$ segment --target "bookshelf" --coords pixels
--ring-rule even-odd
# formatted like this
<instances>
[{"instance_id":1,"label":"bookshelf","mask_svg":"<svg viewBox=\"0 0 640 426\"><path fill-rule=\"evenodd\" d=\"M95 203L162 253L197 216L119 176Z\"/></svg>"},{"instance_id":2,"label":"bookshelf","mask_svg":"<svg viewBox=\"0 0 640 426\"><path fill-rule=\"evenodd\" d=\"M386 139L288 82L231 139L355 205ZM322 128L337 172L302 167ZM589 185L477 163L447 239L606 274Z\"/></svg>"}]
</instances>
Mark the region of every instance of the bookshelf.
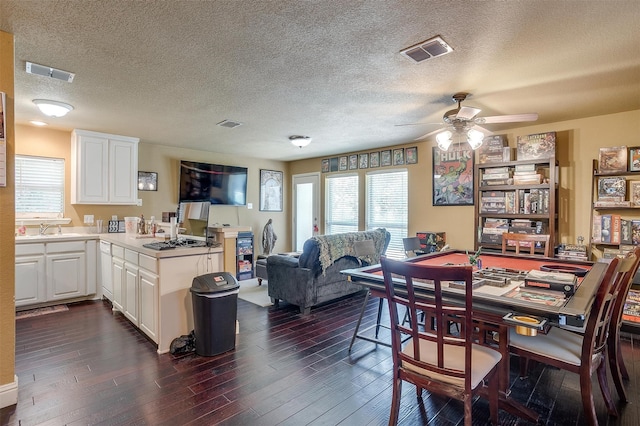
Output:
<instances>
[{"instance_id":1,"label":"bookshelf","mask_svg":"<svg viewBox=\"0 0 640 426\"><path fill-rule=\"evenodd\" d=\"M636 190L636 185L640 185L640 171L634 171L602 172L599 167L601 160L593 160L593 173L591 197L591 214L590 229L591 257L595 259L623 256L635 246L640 243L640 200L634 194ZM622 330L640 335L640 276L635 275L623 316Z\"/></svg>"},{"instance_id":2,"label":"bookshelf","mask_svg":"<svg viewBox=\"0 0 640 426\"><path fill-rule=\"evenodd\" d=\"M501 251L502 232L512 232L550 234L550 247L554 248L557 243L558 222L557 203L558 169L556 160L553 156L549 158L485 163L475 164L474 186L475 226L476 231L474 240L476 250L481 246L484 251Z\"/></svg>"}]
</instances>

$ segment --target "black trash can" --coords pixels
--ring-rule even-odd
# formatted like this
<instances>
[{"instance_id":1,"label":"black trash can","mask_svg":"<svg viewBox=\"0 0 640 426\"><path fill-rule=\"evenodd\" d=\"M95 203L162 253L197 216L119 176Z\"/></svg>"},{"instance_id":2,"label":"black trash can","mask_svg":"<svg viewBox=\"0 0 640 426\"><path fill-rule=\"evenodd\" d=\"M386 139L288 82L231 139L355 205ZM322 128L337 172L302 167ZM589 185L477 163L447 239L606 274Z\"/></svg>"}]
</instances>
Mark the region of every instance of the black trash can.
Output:
<instances>
[{"instance_id":1,"label":"black trash can","mask_svg":"<svg viewBox=\"0 0 640 426\"><path fill-rule=\"evenodd\" d=\"M227 272L218 272L198 276L193 279L191 288L194 320L195 348L197 354L203 356L213 356L226 352L235 348L235 342L237 311L237 300L239 285L234 276Z\"/></svg>"}]
</instances>

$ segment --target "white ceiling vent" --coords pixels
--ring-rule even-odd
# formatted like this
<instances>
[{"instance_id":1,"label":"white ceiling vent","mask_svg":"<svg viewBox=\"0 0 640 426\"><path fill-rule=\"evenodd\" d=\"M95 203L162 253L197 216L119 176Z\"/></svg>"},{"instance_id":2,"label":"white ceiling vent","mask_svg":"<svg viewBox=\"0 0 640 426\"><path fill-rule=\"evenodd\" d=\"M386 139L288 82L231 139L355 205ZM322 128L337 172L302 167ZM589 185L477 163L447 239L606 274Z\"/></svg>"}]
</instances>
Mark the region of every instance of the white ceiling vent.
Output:
<instances>
[{"instance_id":1,"label":"white ceiling vent","mask_svg":"<svg viewBox=\"0 0 640 426\"><path fill-rule=\"evenodd\" d=\"M444 55L453 51L453 48L448 45L439 35L430 39L407 48L400 51L401 54L416 64L432 58Z\"/></svg>"},{"instance_id":2,"label":"white ceiling vent","mask_svg":"<svg viewBox=\"0 0 640 426\"><path fill-rule=\"evenodd\" d=\"M74 80L75 74L62 70L50 67L29 62L26 62L26 73L49 77L71 83Z\"/></svg>"},{"instance_id":3,"label":"white ceiling vent","mask_svg":"<svg viewBox=\"0 0 640 426\"><path fill-rule=\"evenodd\" d=\"M218 123L217 124L217 125L222 127L231 128L231 129L239 126L243 124L242 123L229 120L224 120Z\"/></svg>"}]
</instances>

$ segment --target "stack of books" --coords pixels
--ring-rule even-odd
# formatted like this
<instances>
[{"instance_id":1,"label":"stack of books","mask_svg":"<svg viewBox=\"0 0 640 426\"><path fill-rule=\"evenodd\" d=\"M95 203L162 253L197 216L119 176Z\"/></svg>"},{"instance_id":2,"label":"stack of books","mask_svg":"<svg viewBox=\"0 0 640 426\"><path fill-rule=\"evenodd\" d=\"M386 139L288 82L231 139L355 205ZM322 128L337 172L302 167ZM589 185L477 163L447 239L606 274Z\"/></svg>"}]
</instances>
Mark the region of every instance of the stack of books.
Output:
<instances>
[{"instance_id":1,"label":"stack of books","mask_svg":"<svg viewBox=\"0 0 640 426\"><path fill-rule=\"evenodd\" d=\"M631 289L628 294L623 310L623 320L639 323L640 321L640 291Z\"/></svg>"},{"instance_id":2,"label":"stack of books","mask_svg":"<svg viewBox=\"0 0 640 426\"><path fill-rule=\"evenodd\" d=\"M509 231L509 220L502 218L486 218L483 225L481 236L481 243L490 244L501 244L502 240L502 233Z\"/></svg>"},{"instance_id":3,"label":"stack of books","mask_svg":"<svg viewBox=\"0 0 640 426\"><path fill-rule=\"evenodd\" d=\"M480 201L480 213L506 213L506 208L505 191L482 191Z\"/></svg>"}]
</instances>

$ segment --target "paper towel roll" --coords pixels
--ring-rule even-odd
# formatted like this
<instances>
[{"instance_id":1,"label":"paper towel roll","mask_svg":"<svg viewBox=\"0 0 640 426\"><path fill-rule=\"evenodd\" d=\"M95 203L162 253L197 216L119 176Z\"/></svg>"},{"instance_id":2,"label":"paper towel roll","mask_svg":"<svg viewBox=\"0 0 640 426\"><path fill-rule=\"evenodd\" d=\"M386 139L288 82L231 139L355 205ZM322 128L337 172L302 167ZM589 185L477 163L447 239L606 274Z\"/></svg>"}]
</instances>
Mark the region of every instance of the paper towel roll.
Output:
<instances>
[{"instance_id":1,"label":"paper towel roll","mask_svg":"<svg viewBox=\"0 0 640 426\"><path fill-rule=\"evenodd\" d=\"M170 239L172 239L172 240L177 238L177 218L175 217L171 217L170 220Z\"/></svg>"}]
</instances>

